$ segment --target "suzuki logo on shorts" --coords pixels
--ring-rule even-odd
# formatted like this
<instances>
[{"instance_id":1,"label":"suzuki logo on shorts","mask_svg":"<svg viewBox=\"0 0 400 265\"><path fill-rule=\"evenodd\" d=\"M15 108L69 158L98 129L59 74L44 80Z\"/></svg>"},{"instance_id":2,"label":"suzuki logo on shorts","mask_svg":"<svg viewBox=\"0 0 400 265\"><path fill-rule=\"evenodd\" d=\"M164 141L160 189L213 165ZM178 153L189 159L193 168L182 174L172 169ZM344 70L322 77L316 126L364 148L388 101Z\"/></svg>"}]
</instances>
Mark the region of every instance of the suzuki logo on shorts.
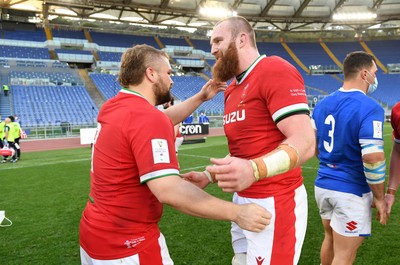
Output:
<instances>
[{"instance_id":1,"label":"suzuki logo on shorts","mask_svg":"<svg viewBox=\"0 0 400 265\"><path fill-rule=\"evenodd\" d=\"M347 225L346 228L351 231L352 231L356 229L357 229L357 227L358 223L354 221L351 221L345 224Z\"/></svg>"},{"instance_id":2,"label":"suzuki logo on shorts","mask_svg":"<svg viewBox=\"0 0 400 265\"><path fill-rule=\"evenodd\" d=\"M242 111L235 111L228 114L225 114L224 117L223 123L224 125L227 124L245 120L245 109L240 110Z\"/></svg>"}]
</instances>

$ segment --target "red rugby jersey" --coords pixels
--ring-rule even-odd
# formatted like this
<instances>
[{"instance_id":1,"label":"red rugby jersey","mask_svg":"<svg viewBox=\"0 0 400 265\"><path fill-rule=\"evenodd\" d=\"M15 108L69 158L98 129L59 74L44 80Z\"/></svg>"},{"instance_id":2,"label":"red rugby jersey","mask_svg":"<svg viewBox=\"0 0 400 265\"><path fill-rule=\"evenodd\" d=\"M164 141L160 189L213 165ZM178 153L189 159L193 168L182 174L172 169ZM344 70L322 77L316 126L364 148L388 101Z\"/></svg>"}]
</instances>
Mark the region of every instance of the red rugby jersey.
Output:
<instances>
[{"instance_id":1,"label":"red rugby jersey","mask_svg":"<svg viewBox=\"0 0 400 265\"><path fill-rule=\"evenodd\" d=\"M246 72L240 81L234 79L225 92L224 129L228 139L229 152L233 156L248 159L253 159L266 154L275 149L285 138L276 125L279 121L290 115L301 113L309 113L303 79L300 74L291 64L276 56L268 57L262 55L254 62ZM239 192L242 197L263 198L279 194L296 188L302 184L301 168L297 168L288 172L270 178L266 178L254 184L246 190Z\"/></svg>"},{"instance_id":2,"label":"red rugby jersey","mask_svg":"<svg viewBox=\"0 0 400 265\"><path fill-rule=\"evenodd\" d=\"M392 108L391 117L391 123L393 130L393 134L394 140L398 143L400 143L400 102L399 102Z\"/></svg>"},{"instance_id":3,"label":"red rugby jersey","mask_svg":"<svg viewBox=\"0 0 400 265\"><path fill-rule=\"evenodd\" d=\"M80 244L91 257L97 259L115 259L133 255L141 251L153 240L158 240L159 234L158 223L162 214L162 205L152 193L145 182L152 179L169 175L180 174L174 146L175 137L172 122L165 114L157 109L139 94L123 89L116 96L105 103L99 112L98 121L99 125L93 150L92 158L90 198L83 213L80 226Z\"/></svg>"}]
</instances>

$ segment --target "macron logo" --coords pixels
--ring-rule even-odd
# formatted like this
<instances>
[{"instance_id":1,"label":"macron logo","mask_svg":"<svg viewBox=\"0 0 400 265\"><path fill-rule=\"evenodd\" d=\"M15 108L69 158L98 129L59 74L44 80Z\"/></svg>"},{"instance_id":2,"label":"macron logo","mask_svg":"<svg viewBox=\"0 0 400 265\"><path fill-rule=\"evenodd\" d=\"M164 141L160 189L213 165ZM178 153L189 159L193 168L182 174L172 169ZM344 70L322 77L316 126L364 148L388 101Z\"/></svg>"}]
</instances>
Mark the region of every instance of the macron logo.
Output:
<instances>
[{"instance_id":1,"label":"macron logo","mask_svg":"<svg viewBox=\"0 0 400 265\"><path fill-rule=\"evenodd\" d=\"M357 228L358 223L354 221L350 221L352 222L345 223L347 224L346 228L351 231L356 230L354 229L358 229Z\"/></svg>"},{"instance_id":2,"label":"macron logo","mask_svg":"<svg viewBox=\"0 0 400 265\"><path fill-rule=\"evenodd\" d=\"M259 256L260 257L256 257L256 259L257 265L262 265L265 259L266 258L263 258Z\"/></svg>"}]
</instances>

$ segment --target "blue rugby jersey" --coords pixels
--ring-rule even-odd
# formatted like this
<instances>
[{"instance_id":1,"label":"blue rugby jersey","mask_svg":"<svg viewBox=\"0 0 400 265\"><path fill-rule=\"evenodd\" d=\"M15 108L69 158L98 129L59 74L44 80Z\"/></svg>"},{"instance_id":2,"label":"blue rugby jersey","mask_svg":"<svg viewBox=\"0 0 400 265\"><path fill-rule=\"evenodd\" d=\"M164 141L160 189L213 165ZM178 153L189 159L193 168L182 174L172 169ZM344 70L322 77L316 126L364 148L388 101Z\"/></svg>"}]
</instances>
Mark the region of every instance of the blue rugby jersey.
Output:
<instances>
[{"instance_id":1,"label":"blue rugby jersey","mask_svg":"<svg viewBox=\"0 0 400 265\"><path fill-rule=\"evenodd\" d=\"M315 183L317 187L343 192L350 193L360 196L364 193L371 191L364 175L361 151L361 144L383 144L383 133L384 111L382 107L373 99L364 94L362 91L357 89L348 90L340 89L331 94L321 101L315 108L312 116L317 130L317 145L319 153L320 166Z\"/></svg>"}]
</instances>

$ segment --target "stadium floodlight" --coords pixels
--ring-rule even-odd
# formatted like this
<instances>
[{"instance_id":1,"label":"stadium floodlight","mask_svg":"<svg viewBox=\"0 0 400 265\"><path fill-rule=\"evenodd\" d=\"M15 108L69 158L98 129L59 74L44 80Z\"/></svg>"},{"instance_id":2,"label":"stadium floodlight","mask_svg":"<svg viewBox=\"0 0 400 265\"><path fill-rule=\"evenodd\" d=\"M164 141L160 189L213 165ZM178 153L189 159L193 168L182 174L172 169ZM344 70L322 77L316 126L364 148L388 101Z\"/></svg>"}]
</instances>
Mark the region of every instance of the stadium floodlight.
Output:
<instances>
[{"instance_id":1,"label":"stadium floodlight","mask_svg":"<svg viewBox=\"0 0 400 265\"><path fill-rule=\"evenodd\" d=\"M14 9L17 9L31 11L35 11L39 10L35 7L31 5L25 4L19 3L21 4L14 4L10 6Z\"/></svg>"},{"instance_id":2,"label":"stadium floodlight","mask_svg":"<svg viewBox=\"0 0 400 265\"><path fill-rule=\"evenodd\" d=\"M55 8L54 11L56 14L63 15L73 16L77 16L77 14L73 11L69 9L61 8Z\"/></svg>"},{"instance_id":3,"label":"stadium floodlight","mask_svg":"<svg viewBox=\"0 0 400 265\"><path fill-rule=\"evenodd\" d=\"M237 16L237 12L233 10L232 9L229 5L229 4L225 2L209 1L208 1L201 6L199 10L200 15L211 18L224 18L228 17Z\"/></svg>"},{"instance_id":4,"label":"stadium floodlight","mask_svg":"<svg viewBox=\"0 0 400 265\"><path fill-rule=\"evenodd\" d=\"M368 21L373 20L377 18L377 14L373 12L369 11L364 11L366 12L342 12L334 13L332 17L334 21Z\"/></svg>"}]
</instances>

